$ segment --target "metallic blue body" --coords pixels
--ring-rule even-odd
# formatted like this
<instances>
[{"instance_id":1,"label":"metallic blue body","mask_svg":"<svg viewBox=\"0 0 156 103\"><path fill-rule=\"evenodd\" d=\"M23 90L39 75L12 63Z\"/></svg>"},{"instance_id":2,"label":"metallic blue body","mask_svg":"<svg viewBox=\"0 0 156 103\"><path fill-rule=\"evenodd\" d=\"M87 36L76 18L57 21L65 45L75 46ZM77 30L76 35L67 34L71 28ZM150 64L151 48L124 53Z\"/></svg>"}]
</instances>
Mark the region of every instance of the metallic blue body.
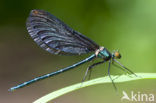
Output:
<instances>
[{"instance_id":1,"label":"metallic blue body","mask_svg":"<svg viewBox=\"0 0 156 103\"><path fill-rule=\"evenodd\" d=\"M93 55L92 55L85 59L79 62L65 68L58 70L58 71L47 74L33 79L29 81L23 83L13 87L9 89L9 91L13 91L19 88L21 88L25 86L40 80L53 76L61 73L67 71L76 67L80 65L90 61L94 59L96 56L94 53Z\"/></svg>"},{"instance_id":2,"label":"metallic blue body","mask_svg":"<svg viewBox=\"0 0 156 103\"><path fill-rule=\"evenodd\" d=\"M110 52L105 48L103 50L98 53L98 57L103 59L107 61L108 60L110 60L112 56Z\"/></svg>"}]
</instances>

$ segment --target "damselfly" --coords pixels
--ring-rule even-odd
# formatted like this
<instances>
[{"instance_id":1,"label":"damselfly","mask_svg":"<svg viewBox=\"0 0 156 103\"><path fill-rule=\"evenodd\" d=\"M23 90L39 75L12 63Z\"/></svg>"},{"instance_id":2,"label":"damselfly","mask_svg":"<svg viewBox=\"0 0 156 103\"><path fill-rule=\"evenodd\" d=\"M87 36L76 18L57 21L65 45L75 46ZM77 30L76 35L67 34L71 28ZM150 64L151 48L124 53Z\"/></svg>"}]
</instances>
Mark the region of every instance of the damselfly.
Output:
<instances>
[{"instance_id":1,"label":"damselfly","mask_svg":"<svg viewBox=\"0 0 156 103\"><path fill-rule=\"evenodd\" d=\"M84 81L86 77L89 70L98 65L104 63L108 61L109 63L108 70L108 74L115 88L116 88L112 78L111 79L110 72L110 64L114 62L118 63L122 68L124 70L128 73L130 73L136 75L130 70L117 61L116 59L120 59L121 57L120 53L117 51L110 53L105 47L101 46L100 46L90 39L78 32L72 29L60 20L51 14L45 11L41 10L33 10L31 11L26 23L27 29L30 35L33 39L40 47L49 52L53 54L60 55L78 55L94 52L92 55L85 59L79 62L65 68L59 70L55 72L50 73L42 76L40 76L31 80L18 85L9 89L11 91L20 88L37 81L56 75L74 68L80 65L90 61L96 58L101 58L101 61L93 64L87 68L83 81Z\"/></svg>"}]
</instances>

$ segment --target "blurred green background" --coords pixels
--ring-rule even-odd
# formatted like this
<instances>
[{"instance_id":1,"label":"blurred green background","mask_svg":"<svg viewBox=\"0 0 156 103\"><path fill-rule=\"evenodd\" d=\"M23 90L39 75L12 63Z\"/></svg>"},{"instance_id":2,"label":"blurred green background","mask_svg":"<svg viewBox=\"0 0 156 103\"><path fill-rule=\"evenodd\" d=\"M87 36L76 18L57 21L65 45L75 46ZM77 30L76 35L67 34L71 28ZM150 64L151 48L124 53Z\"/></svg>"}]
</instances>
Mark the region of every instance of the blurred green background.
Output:
<instances>
[{"instance_id":1,"label":"blurred green background","mask_svg":"<svg viewBox=\"0 0 156 103\"><path fill-rule=\"evenodd\" d=\"M38 46L35 43L28 34L26 28L25 23L31 9L42 9L48 11L63 21L75 30L80 32L93 40L100 45L105 47L112 52L114 50L119 49L122 56L120 62L135 72L146 72L151 73L156 72L156 24L156 0L32 0L1 0L0 5L0 103L30 103L44 95L53 91L76 83L81 82L87 67L96 61L91 62L78 67L73 70L64 73L48 79L38 82L14 92L8 92L9 88L18 84L36 77L59 69L73 64L90 55L74 56L61 56L53 55L43 50ZM156 95L156 80L141 80L139 81L135 81L116 84L118 91L118 96L111 84L105 84L97 85L81 89L57 98L52 102L56 103L121 103L122 91L126 91L130 95L130 91L145 93L151 93ZM107 68L108 64L106 63L95 68L92 73L92 78L95 78L103 76L107 74ZM111 69L111 74L123 74L124 72L112 66Z\"/></svg>"}]
</instances>

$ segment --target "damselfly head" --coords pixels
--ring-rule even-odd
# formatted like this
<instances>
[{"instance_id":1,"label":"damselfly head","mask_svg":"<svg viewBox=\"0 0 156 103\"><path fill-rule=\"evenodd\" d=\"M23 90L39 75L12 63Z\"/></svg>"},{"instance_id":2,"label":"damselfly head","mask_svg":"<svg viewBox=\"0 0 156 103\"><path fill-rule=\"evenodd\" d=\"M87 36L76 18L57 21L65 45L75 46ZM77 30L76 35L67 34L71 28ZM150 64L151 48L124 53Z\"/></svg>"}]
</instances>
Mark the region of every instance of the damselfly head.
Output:
<instances>
[{"instance_id":1,"label":"damselfly head","mask_svg":"<svg viewBox=\"0 0 156 103\"><path fill-rule=\"evenodd\" d=\"M113 51L112 58L119 59L121 58L121 53L120 55L119 51L115 51L114 53Z\"/></svg>"}]
</instances>

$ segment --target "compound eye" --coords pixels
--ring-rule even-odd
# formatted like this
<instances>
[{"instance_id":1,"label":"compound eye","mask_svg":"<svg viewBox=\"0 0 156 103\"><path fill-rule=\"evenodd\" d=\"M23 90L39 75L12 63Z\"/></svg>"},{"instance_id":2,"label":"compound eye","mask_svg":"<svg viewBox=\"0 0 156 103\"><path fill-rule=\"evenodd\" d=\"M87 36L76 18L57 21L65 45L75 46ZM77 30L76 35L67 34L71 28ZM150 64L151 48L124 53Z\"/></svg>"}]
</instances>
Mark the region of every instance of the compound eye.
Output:
<instances>
[{"instance_id":1,"label":"compound eye","mask_svg":"<svg viewBox=\"0 0 156 103\"><path fill-rule=\"evenodd\" d=\"M120 53L117 51L114 53L114 56L118 59L122 58L121 57Z\"/></svg>"}]
</instances>

